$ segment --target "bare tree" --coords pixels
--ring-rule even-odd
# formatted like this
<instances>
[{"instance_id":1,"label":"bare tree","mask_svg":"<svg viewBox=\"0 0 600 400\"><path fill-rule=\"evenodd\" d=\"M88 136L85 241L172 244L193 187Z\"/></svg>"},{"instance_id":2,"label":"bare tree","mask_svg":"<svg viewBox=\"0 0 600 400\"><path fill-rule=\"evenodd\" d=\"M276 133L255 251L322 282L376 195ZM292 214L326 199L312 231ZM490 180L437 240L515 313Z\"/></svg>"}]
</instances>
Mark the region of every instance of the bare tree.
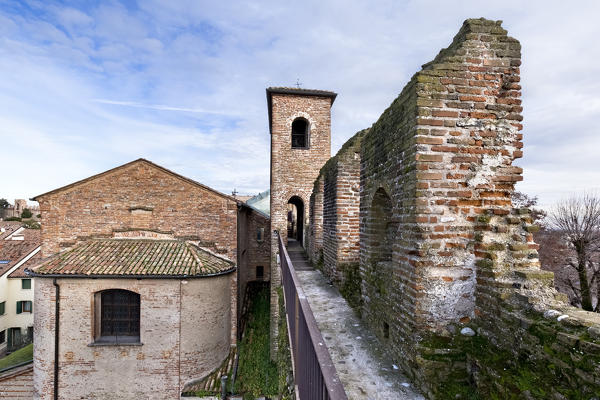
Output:
<instances>
[{"instance_id":1,"label":"bare tree","mask_svg":"<svg viewBox=\"0 0 600 400\"><path fill-rule=\"evenodd\" d=\"M579 288L571 281L570 285L580 301L582 308L589 311L600 311L600 298L599 296L595 310L592 303L592 287L596 286L600 296L600 285L596 281L600 280L600 268L594 261L594 257L600 249L600 197L590 193L579 196L575 196L559 202L550 214L550 220L556 229L560 231L568 243L573 246L576 257L572 259L566 260L566 264L577 271Z\"/></svg>"}]
</instances>

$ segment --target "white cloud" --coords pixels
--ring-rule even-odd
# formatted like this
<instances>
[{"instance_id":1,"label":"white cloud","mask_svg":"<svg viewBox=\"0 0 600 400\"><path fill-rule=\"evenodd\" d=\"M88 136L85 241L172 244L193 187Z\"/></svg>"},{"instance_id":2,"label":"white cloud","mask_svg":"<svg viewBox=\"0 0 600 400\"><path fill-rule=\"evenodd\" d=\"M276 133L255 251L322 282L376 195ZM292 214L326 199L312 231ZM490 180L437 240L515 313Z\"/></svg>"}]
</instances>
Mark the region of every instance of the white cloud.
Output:
<instances>
[{"instance_id":1,"label":"white cloud","mask_svg":"<svg viewBox=\"0 0 600 400\"><path fill-rule=\"evenodd\" d=\"M15 147L6 155L8 162L21 162L22 158L34 159L2 184L0 197L30 196L142 156L225 192L262 190L269 185L269 138L264 87L294 84L298 78L306 87L333 90L340 93L333 107L332 142L334 152L355 132L372 124L419 68L449 44L465 18L482 16L504 20L504 27L523 44L523 76L525 157L517 163L525 168L525 181L518 186L549 204L567 191L584 189L600 182L600 171L596 166L596 122L600 116L598 69L600 48L595 42L600 30L595 20L600 7L591 1L572 3L552 1L485 3L477 1L446 2L432 1L306 1L296 5L278 1L256 3L153 0L128 8L113 0L85 10L33 2L33 12L0 7L0 136L14 135L37 140L36 145Z\"/></svg>"}]
</instances>

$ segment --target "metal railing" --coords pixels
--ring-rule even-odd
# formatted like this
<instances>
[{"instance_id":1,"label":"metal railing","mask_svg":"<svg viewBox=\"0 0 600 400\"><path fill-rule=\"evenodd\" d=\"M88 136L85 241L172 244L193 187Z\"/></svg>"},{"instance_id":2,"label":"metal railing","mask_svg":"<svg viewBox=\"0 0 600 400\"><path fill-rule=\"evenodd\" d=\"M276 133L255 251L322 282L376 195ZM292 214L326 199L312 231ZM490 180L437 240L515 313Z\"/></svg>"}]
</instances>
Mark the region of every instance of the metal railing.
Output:
<instances>
[{"instance_id":1,"label":"metal railing","mask_svg":"<svg viewBox=\"0 0 600 400\"><path fill-rule=\"evenodd\" d=\"M337 374L336 370L307 300L301 288L292 263L282 239L278 234L280 260L282 275L282 281L290 340L294 369L294 378L300 400L347 400L347 396Z\"/></svg>"}]
</instances>

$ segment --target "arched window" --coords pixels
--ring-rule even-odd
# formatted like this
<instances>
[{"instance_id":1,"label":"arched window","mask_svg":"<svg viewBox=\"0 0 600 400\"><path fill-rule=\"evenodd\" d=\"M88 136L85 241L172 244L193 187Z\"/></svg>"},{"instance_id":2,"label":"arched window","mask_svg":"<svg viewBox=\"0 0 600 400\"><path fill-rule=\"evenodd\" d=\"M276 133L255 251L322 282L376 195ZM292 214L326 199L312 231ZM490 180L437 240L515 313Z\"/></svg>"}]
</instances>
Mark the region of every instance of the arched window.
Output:
<instances>
[{"instance_id":1,"label":"arched window","mask_svg":"<svg viewBox=\"0 0 600 400\"><path fill-rule=\"evenodd\" d=\"M292 148L309 148L309 134L308 136L309 129L309 125L307 120L303 118L298 118L293 121L292 126Z\"/></svg>"},{"instance_id":2,"label":"arched window","mask_svg":"<svg viewBox=\"0 0 600 400\"><path fill-rule=\"evenodd\" d=\"M379 188L374 195L370 211L369 220L369 231L371 238L370 242L371 258L375 263L383 261L392 261L393 246L398 225L392 219L392 203L390 197L383 188Z\"/></svg>"},{"instance_id":3,"label":"arched window","mask_svg":"<svg viewBox=\"0 0 600 400\"><path fill-rule=\"evenodd\" d=\"M96 293L96 342L117 343L140 342L140 295L131 291L119 289L111 289Z\"/></svg>"}]
</instances>

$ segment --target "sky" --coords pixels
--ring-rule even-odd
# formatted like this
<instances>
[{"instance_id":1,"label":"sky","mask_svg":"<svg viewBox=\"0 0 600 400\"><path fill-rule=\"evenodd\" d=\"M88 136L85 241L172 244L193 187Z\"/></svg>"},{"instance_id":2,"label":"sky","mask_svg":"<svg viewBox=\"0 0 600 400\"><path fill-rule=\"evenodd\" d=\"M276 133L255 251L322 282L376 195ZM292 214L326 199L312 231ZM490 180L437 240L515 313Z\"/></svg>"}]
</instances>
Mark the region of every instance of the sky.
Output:
<instances>
[{"instance_id":1,"label":"sky","mask_svg":"<svg viewBox=\"0 0 600 400\"><path fill-rule=\"evenodd\" d=\"M433 59L440 49L448 46L466 18L481 17L503 21L503 27L522 43L523 63L521 70L524 116L524 157L514 163L524 168L524 181L516 187L525 193L539 196L541 206L548 206L571 194L600 188L600 133L597 123L600 119L600 2L594 1L359 1L347 0L263 1L257 2L180 0L74 1L0 1L0 199L29 198L142 157L226 193L256 194L269 186L269 134L265 87L290 86L334 91L339 94L332 108L332 153L357 131L372 125L422 65Z\"/></svg>"}]
</instances>

